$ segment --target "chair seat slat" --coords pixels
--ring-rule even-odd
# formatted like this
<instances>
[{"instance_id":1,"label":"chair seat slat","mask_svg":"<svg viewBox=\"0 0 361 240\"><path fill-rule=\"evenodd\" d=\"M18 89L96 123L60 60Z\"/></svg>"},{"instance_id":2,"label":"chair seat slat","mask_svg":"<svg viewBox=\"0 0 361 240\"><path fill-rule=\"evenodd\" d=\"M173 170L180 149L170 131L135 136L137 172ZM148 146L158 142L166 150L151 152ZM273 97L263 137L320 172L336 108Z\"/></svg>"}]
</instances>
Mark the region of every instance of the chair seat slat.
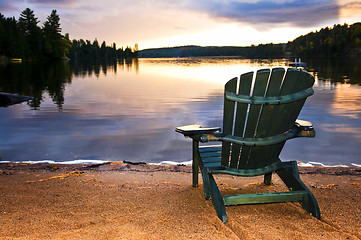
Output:
<instances>
[{"instance_id":1,"label":"chair seat slat","mask_svg":"<svg viewBox=\"0 0 361 240\"><path fill-rule=\"evenodd\" d=\"M215 157L203 157L201 154L202 160L203 163L220 162L221 160L221 156Z\"/></svg>"},{"instance_id":2,"label":"chair seat slat","mask_svg":"<svg viewBox=\"0 0 361 240\"><path fill-rule=\"evenodd\" d=\"M240 176L249 177L262 175L273 172L273 171L289 166L288 162L285 163L280 161L269 165L265 167L254 169L244 169L228 168L222 167L220 168L210 169L210 172L216 174L227 174L236 176Z\"/></svg>"}]
</instances>

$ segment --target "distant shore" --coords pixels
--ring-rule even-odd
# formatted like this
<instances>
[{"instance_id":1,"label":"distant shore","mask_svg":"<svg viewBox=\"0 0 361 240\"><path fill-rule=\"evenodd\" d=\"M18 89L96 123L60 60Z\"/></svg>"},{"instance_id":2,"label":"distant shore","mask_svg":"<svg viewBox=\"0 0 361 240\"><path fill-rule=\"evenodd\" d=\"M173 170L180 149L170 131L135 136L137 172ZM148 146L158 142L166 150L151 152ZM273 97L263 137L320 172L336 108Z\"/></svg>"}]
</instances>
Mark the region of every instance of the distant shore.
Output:
<instances>
[{"instance_id":1,"label":"distant shore","mask_svg":"<svg viewBox=\"0 0 361 240\"><path fill-rule=\"evenodd\" d=\"M227 207L229 220L225 225L217 218L211 202L203 198L202 182L198 188L191 187L191 166L167 165L126 164L122 162L108 162L110 163L65 165L61 164L20 164L4 163L0 164L0 239L174 239L361 239L361 223L359 219L361 212L361 168L355 167L342 168L300 167L300 174L302 179L315 195L319 203L322 217L318 220L307 214L298 203L290 203L251 205ZM281 181L275 176L271 186L267 187L262 184L262 177L248 178L237 178L230 176L216 176L222 192L241 192L250 193L258 191L277 191L283 188Z\"/></svg>"}]
</instances>

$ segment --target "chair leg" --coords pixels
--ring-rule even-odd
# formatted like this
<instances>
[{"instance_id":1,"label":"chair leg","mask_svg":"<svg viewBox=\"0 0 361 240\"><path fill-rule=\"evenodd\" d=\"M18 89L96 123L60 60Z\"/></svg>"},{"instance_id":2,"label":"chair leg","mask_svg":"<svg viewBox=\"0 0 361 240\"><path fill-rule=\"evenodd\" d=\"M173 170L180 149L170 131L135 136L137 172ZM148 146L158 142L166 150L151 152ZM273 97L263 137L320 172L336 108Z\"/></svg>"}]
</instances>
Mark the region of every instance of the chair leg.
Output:
<instances>
[{"instance_id":1,"label":"chair leg","mask_svg":"<svg viewBox=\"0 0 361 240\"><path fill-rule=\"evenodd\" d=\"M199 149L199 145L198 141L193 140L192 153L193 160L192 163L192 185L193 187L197 187L198 186L198 182L199 164L200 160Z\"/></svg>"},{"instance_id":2,"label":"chair leg","mask_svg":"<svg viewBox=\"0 0 361 240\"><path fill-rule=\"evenodd\" d=\"M283 169L279 170L276 171L276 172L282 180L291 191L297 191L302 190L306 192L308 197L304 201L300 202L303 208L313 215L315 217L319 219L320 219L320 210L316 199L312 193L302 181L299 176L297 162L294 161L287 164L290 165Z\"/></svg>"},{"instance_id":3,"label":"chair leg","mask_svg":"<svg viewBox=\"0 0 361 240\"><path fill-rule=\"evenodd\" d=\"M199 169L201 171L203 182L203 186L205 198L207 200L209 200L211 196L210 197L210 192L209 179L207 171L204 167L200 157L199 148L199 142L195 140L193 140L193 144L192 153L193 157L192 166L192 186L194 187L198 187L199 178L198 180Z\"/></svg>"},{"instance_id":4,"label":"chair leg","mask_svg":"<svg viewBox=\"0 0 361 240\"><path fill-rule=\"evenodd\" d=\"M265 174L264 177L264 184L266 185L270 185L271 184L272 176L272 171L271 173Z\"/></svg>"},{"instance_id":5,"label":"chair leg","mask_svg":"<svg viewBox=\"0 0 361 240\"><path fill-rule=\"evenodd\" d=\"M226 211L224 203L223 198L218 188L214 178L212 174L208 172L210 183L210 189L212 202L216 212L218 216L223 223L225 223L227 222L227 218Z\"/></svg>"},{"instance_id":6,"label":"chair leg","mask_svg":"<svg viewBox=\"0 0 361 240\"><path fill-rule=\"evenodd\" d=\"M202 166L201 167L201 171L203 182L204 195L206 200L209 200L211 197L210 180L209 177L207 170L207 169Z\"/></svg>"}]
</instances>

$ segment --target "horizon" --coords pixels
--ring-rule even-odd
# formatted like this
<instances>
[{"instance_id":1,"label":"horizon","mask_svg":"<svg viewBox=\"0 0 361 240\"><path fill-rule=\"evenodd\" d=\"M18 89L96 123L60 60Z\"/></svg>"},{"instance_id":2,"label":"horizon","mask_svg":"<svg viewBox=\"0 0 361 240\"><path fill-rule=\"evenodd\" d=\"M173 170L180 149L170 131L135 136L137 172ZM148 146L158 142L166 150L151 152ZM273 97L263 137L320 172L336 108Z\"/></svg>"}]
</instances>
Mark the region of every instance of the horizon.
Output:
<instances>
[{"instance_id":1,"label":"horizon","mask_svg":"<svg viewBox=\"0 0 361 240\"><path fill-rule=\"evenodd\" d=\"M56 9L59 16L63 35L69 33L71 39L94 41L96 39L100 42L104 41L109 45L116 42L117 48L138 45L140 50L155 48L166 48L186 46L231 46L244 47L262 44L281 44L289 42L302 35L317 31L323 28L346 23L350 25L361 21L361 2L353 0L322 0L318 1L306 0L301 2L292 0L201 0L196 2L189 0L181 0L176 2L169 0L160 1L154 0L145 1L123 0L107 0L102 3L94 0L36 0L32 1L20 0L0 0L0 13L7 17L19 18L20 14L24 9L29 8L34 11L35 16L40 21L38 25L42 25L53 9Z\"/></svg>"}]
</instances>

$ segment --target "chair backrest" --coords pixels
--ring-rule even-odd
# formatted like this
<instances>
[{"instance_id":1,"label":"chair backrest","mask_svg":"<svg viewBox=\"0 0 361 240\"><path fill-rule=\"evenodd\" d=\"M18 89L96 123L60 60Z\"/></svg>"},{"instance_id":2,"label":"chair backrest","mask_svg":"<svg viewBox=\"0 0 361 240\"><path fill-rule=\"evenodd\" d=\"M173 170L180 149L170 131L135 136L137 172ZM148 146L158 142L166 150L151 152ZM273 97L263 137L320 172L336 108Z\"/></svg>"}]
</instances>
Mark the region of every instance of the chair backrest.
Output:
<instances>
[{"instance_id":1,"label":"chair backrest","mask_svg":"<svg viewBox=\"0 0 361 240\"><path fill-rule=\"evenodd\" d=\"M223 134L246 138L265 138L278 135L290 130L293 126L302 108L307 97L313 93L312 87L314 83L314 77L302 69L290 68L275 68L273 69L262 69L255 72L246 73L237 78L232 79L226 83L225 88L224 110L223 123ZM284 145L285 141L280 143L267 146L244 146L234 143L222 142L222 166L240 169L253 169L262 168L279 161L279 155Z\"/></svg>"}]
</instances>

